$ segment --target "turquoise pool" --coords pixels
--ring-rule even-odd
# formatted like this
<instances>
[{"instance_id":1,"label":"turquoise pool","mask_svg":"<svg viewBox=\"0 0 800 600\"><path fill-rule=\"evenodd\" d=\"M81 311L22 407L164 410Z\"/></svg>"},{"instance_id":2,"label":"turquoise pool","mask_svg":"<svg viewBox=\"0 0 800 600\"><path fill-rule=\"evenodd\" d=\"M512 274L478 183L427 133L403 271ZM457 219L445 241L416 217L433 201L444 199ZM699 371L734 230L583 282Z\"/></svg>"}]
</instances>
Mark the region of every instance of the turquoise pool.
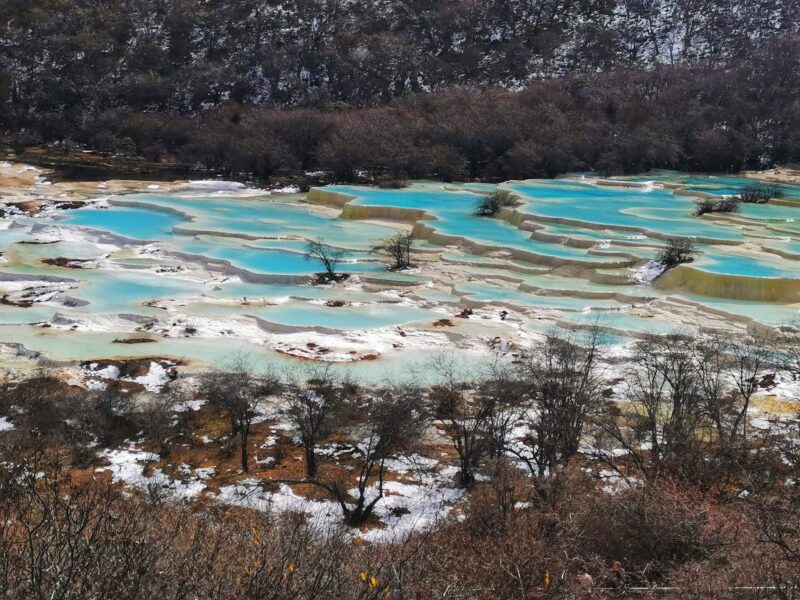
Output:
<instances>
[{"instance_id":1,"label":"turquoise pool","mask_svg":"<svg viewBox=\"0 0 800 600\"><path fill-rule=\"evenodd\" d=\"M657 256L669 236L698 239L692 276L733 275L742 278L800 280L800 208L784 204L746 205L729 218L699 218L693 215L696 197L674 193L675 189L722 194L751 183L743 177L708 177L660 171L620 179L630 182L656 182L642 187L624 187L586 177L499 183L523 199L520 206L496 219L473 216L476 200L497 188L495 184L418 182L397 191L345 184L326 188L353 197L343 215L341 202L325 206L298 196L237 197L231 194L137 193L111 197L110 208L85 208L42 217L18 217L13 226L0 230L0 297L17 298L13 276L33 280L57 277L74 279L65 295L89 303L77 306L61 297L26 308L0 303L0 342L19 342L57 358L152 353L186 356L209 365L238 344L279 365L291 361L273 348L286 335L334 335L342 343L369 350L371 334L386 356L372 364L347 366L369 378L394 367L405 369L447 347L474 361L492 340L545 332L551 327L584 328L596 323L605 328L604 343L615 344L642 333L663 333L684 327L687 311L700 311L692 323L707 319L712 327L756 321L777 326L798 315L798 304L756 302L721 296L713 286L691 286L678 280L670 290L638 282L642 267ZM311 276L323 267L303 255L308 240L318 238L346 252L339 268L352 278L336 285L310 285ZM419 236L414 271L387 271L387 255L374 252L384 238L413 227ZM131 333L137 315L158 322L156 343L122 348L112 340ZM169 336L193 318L209 323L207 337L180 339ZM53 320L58 313L83 324L75 331L30 325ZM82 268L57 267L43 261L62 258L93 261ZM414 209L428 215L418 223L408 222L410 215L389 208ZM465 307L480 309L470 318L454 318ZM785 185L787 198L800 198L800 188ZM40 236L31 227L60 225ZM122 332L102 330L121 323L128 324ZM762 249L786 252L786 258ZM501 321L500 310L512 313Z\"/></svg>"}]
</instances>

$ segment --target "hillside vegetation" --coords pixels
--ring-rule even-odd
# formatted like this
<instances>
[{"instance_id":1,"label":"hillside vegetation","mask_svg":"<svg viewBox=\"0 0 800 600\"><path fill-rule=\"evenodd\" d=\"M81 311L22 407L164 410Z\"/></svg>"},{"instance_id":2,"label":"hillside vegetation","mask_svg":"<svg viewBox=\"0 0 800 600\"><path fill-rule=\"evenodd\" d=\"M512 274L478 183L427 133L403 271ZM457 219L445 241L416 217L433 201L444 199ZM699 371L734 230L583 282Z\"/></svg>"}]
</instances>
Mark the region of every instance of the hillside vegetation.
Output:
<instances>
[{"instance_id":1,"label":"hillside vegetation","mask_svg":"<svg viewBox=\"0 0 800 600\"><path fill-rule=\"evenodd\" d=\"M796 39L800 12L797 2L675 0L658 2L572 1L347 2L327 0L281 3L256 0L211 2L12 0L0 7L0 126L13 147L55 143L196 166L266 178L278 173L323 170L339 180L353 180L361 170L395 177L500 178L551 175L576 168L618 172L660 167L718 171L763 167L798 160L800 50Z\"/></svg>"}]
</instances>

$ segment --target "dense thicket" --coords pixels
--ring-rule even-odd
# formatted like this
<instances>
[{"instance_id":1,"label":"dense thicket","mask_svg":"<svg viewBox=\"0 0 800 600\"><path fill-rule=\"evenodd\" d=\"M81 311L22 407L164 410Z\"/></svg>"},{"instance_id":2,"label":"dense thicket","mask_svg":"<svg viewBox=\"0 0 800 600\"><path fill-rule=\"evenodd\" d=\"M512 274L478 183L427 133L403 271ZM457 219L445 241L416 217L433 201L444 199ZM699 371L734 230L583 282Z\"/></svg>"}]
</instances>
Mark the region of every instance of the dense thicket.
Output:
<instances>
[{"instance_id":1,"label":"dense thicket","mask_svg":"<svg viewBox=\"0 0 800 600\"><path fill-rule=\"evenodd\" d=\"M0 4L0 126L17 146L47 142L73 142L106 151L160 159L172 154L185 163L264 177L280 171L325 170L344 180L363 170L404 177L523 177L586 168L612 172L671 166L719 172L799 159L800 44L797 40L800 6L797 1L675 0L648 2L546 0L538 3L511 0L431 2L305 0L288 4L268 1L58 0L10 0Z\"/></svg>"},{"instance_id":2,"label":"dense thicket","mask_svg":"<svg viewBox=\"0 0 800 600\"><path fill-rule=\"evenodd\" d=\"M176 410L197 392L176 387L148 399L118 390L81 390L43 372L25 381L0 385L0 415L14 424L0 436L0 593L9 598L320 599L539 598L746 598L795 599L800 588L800 421L786 413L776 422L757 396L800 365L798 330L787 325L781 337L762 331L743 336L649 336L633 344L623 379L611 379L595 335L577 337L550 335L513 364L488 363L485 377L473 382L451 356L442 355L431 364L441 379L427 389L410 385L368 388L353 383L323 364L304 370L260 371L242 355L201 379L207 403L198 410ZM416 533L397 528L384 544L353 541L346 526L378 527L371 509L394 495L382 483L415 472L422 486L431 480L424 463L441 459L456 467L450 485L463 487L463 493L438 523L419 521ZM181 503L162 479L167 472L184 477L200 464L213 473L203 480L212 494L223 485L259 481L266 491L291 483L299 496L335 499L342 511L290 514L255 502L256 511L224 504L235 499L246 505L247 494ZM123 490L107 481L105 446L129 448L134 435L141 450L158 450L147 465L125 467L128 478L140 468L149 485ZM262 460L243 454L243 470L235 472L237 446L249 443L241 428L251 426ZM286 421L254 423L255 414L285 415ZM389 475L386 463L403 458L404 470ZM793 410L777 400L773 410Z\"/></svg>"},{"instance_id":3,"label":"dense thicket","mask_svg":"<svg viewBox=\"0 0 800 600\"><path fill-rule=\"evenodd\" d=\"M2 70L13 79L12 94L36 111L97 110L125 106L138 110L194 110L229 100L255 104L269 102L284 105L327 99L361 105L389 99L405 92L428 91L449 83L518 87L541 77L659 64L685 64L701 59L717 66L748 55L776 35L799 31L800 5L792 0L583 0L540 0L535 2L516 0L408 0L302 0L290 3L266 0L6 0L0 8L2 30Z\"/></svg>"}]
</instances>

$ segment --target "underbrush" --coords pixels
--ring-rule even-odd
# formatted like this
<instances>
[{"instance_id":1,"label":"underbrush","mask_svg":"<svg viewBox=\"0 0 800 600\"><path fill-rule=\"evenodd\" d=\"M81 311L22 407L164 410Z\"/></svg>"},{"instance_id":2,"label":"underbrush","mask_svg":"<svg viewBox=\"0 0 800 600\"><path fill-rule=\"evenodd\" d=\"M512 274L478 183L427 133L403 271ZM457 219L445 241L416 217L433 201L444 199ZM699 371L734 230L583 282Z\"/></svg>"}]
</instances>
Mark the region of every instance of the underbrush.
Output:
<instances>
[{"instance_id":1,"label":"underbrush","mask_svg":"<svg viewBox=\"0 0 800 600\"><path fill-rule=\"evenodd\" d=\"M46 372L0 388L0 416L14 425L0 435L0 592L14 598L221 598L556 598L635 596L726 598L748 596L790 598L800 582L800 454L796 447L799 420L789 415L767 426L758 399L797 370L797 337L788 328L782 336L757 330L741 336L652 335L633 344L620 377L610 378L595 337L577 339L550 334L509 365L493 365L490 376L478 381L458 376L457 366L442 358L432 366L441 378L433 388L410 384L360 385L321 365L284 372L257 369L243 356L195 379L173 381L161 395L139 395L110 385L104 390L84 390Z\"/></svg>"}]
</instances>

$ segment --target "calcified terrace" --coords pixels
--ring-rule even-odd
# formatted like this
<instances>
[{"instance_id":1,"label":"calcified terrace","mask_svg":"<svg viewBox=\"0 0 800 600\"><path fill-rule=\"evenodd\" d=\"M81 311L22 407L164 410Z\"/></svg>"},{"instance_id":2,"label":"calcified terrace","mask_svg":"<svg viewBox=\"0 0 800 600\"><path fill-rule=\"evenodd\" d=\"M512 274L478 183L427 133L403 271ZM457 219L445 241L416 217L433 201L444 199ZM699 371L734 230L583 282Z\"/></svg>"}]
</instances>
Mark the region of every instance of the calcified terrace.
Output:
<instances>
[{"instance_id":1,"label":"calcified terrace","mask_svg":"<svg viewBox=\"0 0 800 600\"><path fill-rule=\"evenodd\" d=\"M159 357L203 369L244 348L269 364L306 360L335 362L365 381L423 371L432 355L455 350L465 365L480 363L491 350L510 357L553 327L580 329L599 326L610 349L648 333L742 330L754 325L779 326L794 320L800 306L800 187L783 183L783 198L765 205L743 205L737 214L693 216L698 197L730 195L754 180L738 177L706 177L664 172L611 180L579 175L553 180L512 181L499 185L517 196L521 205L488 219L471 214L479 194L492 191L495 185L416 182L399 191L357 186L326 186L301 195L296 189L260 190L229 182L49 182L47 173L20 164L0 163L0 337L2 365L12 368L28 367L41 357L70 364L115 357ZM349 253L340 268L351 277L331 286L310 283L320 265L303 257L306 240L318 238ZM692 238L701 252L697 260L658 277L651 261L670 237ZM388 257L375 249L390 234L414 229L413 269L397 272L386 269Z\"/></svg>"}]
</instances>

